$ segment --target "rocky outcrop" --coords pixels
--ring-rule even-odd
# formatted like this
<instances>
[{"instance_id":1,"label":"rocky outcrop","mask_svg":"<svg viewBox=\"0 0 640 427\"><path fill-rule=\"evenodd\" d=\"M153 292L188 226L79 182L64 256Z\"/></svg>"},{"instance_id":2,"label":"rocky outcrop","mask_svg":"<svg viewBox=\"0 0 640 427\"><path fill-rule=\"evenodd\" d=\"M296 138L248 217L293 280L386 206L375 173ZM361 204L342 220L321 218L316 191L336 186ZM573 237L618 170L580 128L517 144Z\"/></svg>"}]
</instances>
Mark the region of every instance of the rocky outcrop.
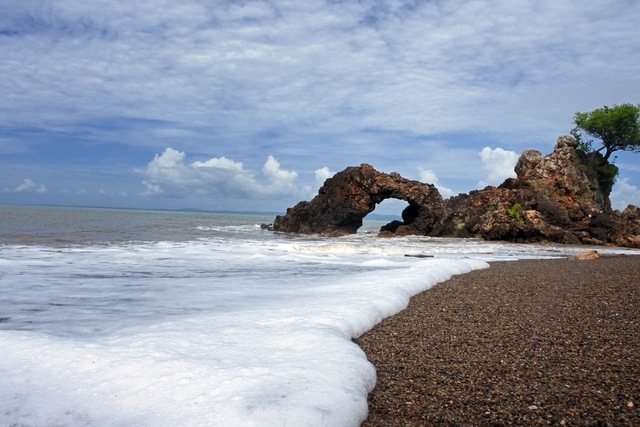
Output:
<instances>
[{"instance_id":1,"label":"rocky outcrop","mask_svg":"<svg viewBox=\"0 0 640 427\"><path fill-rule=\"evenodd\" d=\"M519 242L552 242L572 244L592 244L640 247L637 242L640 234L640 220L636 219L637 212L632 205L622 214L611 210L609 198L612 183L603 182L602 168L615 168L615 166L600 163L599 154L588 156L576 149L578 144L571 136L559 136L553 152L543 157L539 151L528 149L522 153L515 167L517 178L508 179L497 188L489 186L482 190L456 196L446 202L443 215L432 231L432 235L467 237L481 237L488 240L503 240Z\"/></svg>"},{"instance_id":2,"label":"rocky outcrop","mask_svg":"<svg viewBox=\"0 0 640 427\"><path fill-rule=\"evenodd\" d=\"M386 199L393 198L407 201L409 205L402 213L404 223L412 225L406 234L429 234L434 225L438 220L443 209L443 200L436 188L432 185L406 179L395 173L388 174L379 172L366 163L358 167L350 167L326 180L316 197L308 202L304 201L287 210L286 215L276 217L273 226L274 231L306 233L325 233L333 236L354 233L362 224L362 219L369 213L373 211L376 205Z\"/></svg>"},{"instance_id":3,"label":"rocky outcrop","mask_svg":"<svg viewBox=\"0 0 640 427\"><path fill-rule=\"evenodd\" d=\"M405 179L396 173L380 173L367 164L349 168L327 180L316 197L309 202L302 202L287 210L287 214L276 218L272 229L279 231L336 235L354 233L362 224L362 219L375 208L376 204L388 198L406 200L410 204L402 213L403 221L394 221L381 228L380 237L402 236L412 234L437 236L480 237L489 240L504 240L518 242L552 242L572 244L603 244L640 248L640 211L637 206L631 205L621 213L611 210L609 198L616 167L603 161L598 153L587 155L576 149L578 144L571 136L559 136L553 152L543 157L539 151L528 149L522 153L515 167L517 178L508 179L498 187L489 186L481 190L459 195L443 201L435 186Z\"/></svg>"}]
</instances>

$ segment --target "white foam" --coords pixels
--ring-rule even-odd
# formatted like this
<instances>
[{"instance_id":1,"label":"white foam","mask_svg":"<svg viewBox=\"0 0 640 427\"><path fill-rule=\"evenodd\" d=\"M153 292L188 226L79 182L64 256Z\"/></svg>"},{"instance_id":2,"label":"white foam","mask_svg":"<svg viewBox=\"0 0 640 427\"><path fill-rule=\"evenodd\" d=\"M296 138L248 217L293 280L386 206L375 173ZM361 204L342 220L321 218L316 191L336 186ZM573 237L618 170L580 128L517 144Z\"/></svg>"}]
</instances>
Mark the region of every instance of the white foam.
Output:
<instances>
[{"instance_id":1,"label":"white foam","mask_svg":"<svg viewBox=\"0 0 640 427\"><path fill-rule=\"evenodd\" d=\"M454 251L445 257L405 258L403 253L438 253L437 241L403 239L393 244L381 239L354 237L328 244L326 239L274 236L256 231L256 239L215 237L195 242L100 246L54 249L35 246L2 246L0 257L0 316L11 318L0 324L0 417L0 425L41 426L45 425L154 426L196 425L255 426L358 426L367 414L366 395L375 385L375 370L351 339L407 306L409 297L453 275L488 266L485 259L513 259L513 246L473 242L464 249L446 242ZM522 249L525 256L537 253Z\"/></svg>"}]
</instances>

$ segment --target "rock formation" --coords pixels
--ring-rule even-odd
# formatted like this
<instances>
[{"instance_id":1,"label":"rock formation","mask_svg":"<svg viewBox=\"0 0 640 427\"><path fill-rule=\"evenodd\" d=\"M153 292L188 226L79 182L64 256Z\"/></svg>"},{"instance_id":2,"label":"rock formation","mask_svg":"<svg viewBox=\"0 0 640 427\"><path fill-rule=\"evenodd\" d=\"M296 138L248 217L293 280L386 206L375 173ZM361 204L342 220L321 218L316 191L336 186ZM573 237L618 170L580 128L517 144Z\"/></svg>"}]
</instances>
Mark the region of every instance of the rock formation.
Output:
<instances>
[{"instance_id":1,"label":"rock formation","mask_svg":"<svg viewBox=\"0 0 640 427\"><path fill-rule=\"evenodd\" d=\"M309 202L302 202L287 211L286 216L277 216L272 229L276 231L337 235L353 233L362 225L362 219L375 208L376 204L388 198L406 200L410 204L402 213L403 221L395 221L382 227L380 236L385 237L412 234L439 236L480 237L489 240L503 240L519 242L552 242L574 244L605 244L640 248L640 211L637 206L631 205L621 213L611 210L609 197L616 168L594 157L597 153L588 156L576 149L578 144L572 137L564 135L559 138L553 152L544 157L536 150L527 149L521 155L515 167L517 178L508 179L498 187L489 186L482 190L459 195L443 201L435 186L405 179L396 173L388 174L380 173L367 164L348 168L327 180L315 198Z\"/></svg>"},{"instance_id":2,"label":"rock formation","mask_svg":"<svg viewBox=\"0 0 640 427\"><path fill-rule=\"evenodd\" d=\"M515 167L517 179L509 178L497 188L489 186L482 190L460 195L447 200L443 214L431 235L447 235L463 237L480 237L490 240L503 240L521 242L536 242L547 241L572 244L608 244L620 246L640 247L640 221L634 218L633 204L625 210L626 215L611 210L609 198L612 183L604 180L600 172L602 168L616 168L611 165L598 166L600 159L587 156L575 148L579 145L572 137L564 135L558 138L554 151L543 158L539 151L528 149L522 153Z\"/></svg>"},{"instance_id":3,"label":"rock formation","mask_svg":"<svg viewBox=\"0 0 640 427\"><path fill-rule=\"evenodd\" d=\"M411 225L406 234L427 234L436 222L443 209L443 200L436 188L432 185L406 179L395 173L388 174L379 172L366 163L359 167L350 167L326 180L324 185L320 188L318 196L308 202L304 201L287 210L286 216L277 216L273 225L275 231L306 233L325 233L331 235L353 234L362 224L362 220L368 213L372 212L377 204L388 198L406 200L410 204L402 213L404 222Z\"/></svg>"}]
</instances>

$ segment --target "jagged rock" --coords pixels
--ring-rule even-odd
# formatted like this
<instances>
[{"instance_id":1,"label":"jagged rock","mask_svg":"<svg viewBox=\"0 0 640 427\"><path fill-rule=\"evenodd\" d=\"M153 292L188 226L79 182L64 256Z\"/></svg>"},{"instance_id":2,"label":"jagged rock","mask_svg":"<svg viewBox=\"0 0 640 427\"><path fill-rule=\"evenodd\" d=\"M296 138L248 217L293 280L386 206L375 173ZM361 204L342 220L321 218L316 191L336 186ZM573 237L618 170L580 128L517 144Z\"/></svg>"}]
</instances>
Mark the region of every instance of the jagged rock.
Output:
<instances>
[{"instance_id":1,"label":"jagged rock","mask_svg":"<svg viewBox=\"0 0 640 427\"><path fill-rule=\"evenodd\" d=\"M625 246L633 248L640 249L640 235L637 235L633 236L625 236L622 241L623 244L619 244L618 246Z\"/></svg>"},{"instance_id":2,"label":"jagged rock","mask_svg":"<svg viewBox=\"0 0 640 427\"><path fill-rule=\"evenodd\" d=\"M579 153L575 148L578 144L573 138L567 135L563 135L558 138L554 151L542 158L540 153L534 150L528 149L522 153L515 168L517 179L521 186L529 188L537 192L539 201L558 207L557 212L563 216L562 222L583 220L590 215L604 211L611 212L610 202L608 198L610 191L605 193L600 187L596 173L590 173L590 169L583 164Z\"/></svg>"},{"instance_id":3,"label":"jagged rock","mask_svg":"<svg viewBox=\"0 0 640 427\"><path fill-rule=\"evenodd\" d=\"M353 233L362 225L362 219L380 202L389 198L405 200L410 204L402 213L403 221L394 221L382 227L379 237L402 236L415 234L436 236L479 237L489 240L504 240L518 242L553 242L569 244L582 244L614 245L640 248L640 209L632 204L621 213L611 210L609 198L615 167L603 161L599 153L585 154L575 148L579 145L570 135L559 136L554 151L543 157L539 151L528 149L523 151L514 169L518 178L508 178L498 187L489 186L481 190L455 196L444 202L434 186L406 179L395 173L380 173L367 164L348 168L327 180L315 198L309 202L302 202L287 211L286 215L276 217L272 230L278 231L338 235Z\"/></svg>"},{"instance_id":4,"label":"jagged rock","mask_svg":"<svg viewBox=\"0 0 640 427\"><path fill-rule=\"evenodd\" d=\"M434 227L432 235L466 237L480 237L490 240L505 240L519 242L553 242L569 244L615 244L629 246L636 240L627 237L640 234L640 226L634 226L623 215L614 213L611 209L609 199L610 188L602 188L597 171L585 166L591 159L585 159L583 154L575 149L579 144L570 136L564 135L559 137L553 152L543 157L540 152L530 149L524 150L514 169L518 178L509 178L497 188L489 186L482 190L459 195L446 201L444 215ZM633 216L635 211L631 207L627 216Z\"/></svg>"},{"instance_id":5,"label":"jagged rock","mask_svg":"<svg viewBox=\"0 0 640 427\"><path fill-rule=\"evenodd\" d=\"M629 204L624 210L622 213L622 216L628 219L633 220L640 220L640 209L639 207L635 205Z\"/></svg>"},{"instance_id":6,"label":"jagged rock","mask_svg":"<svg viewBox=\"0 0 640 427\"><path fill-rule=\"evenodd\" d=\"M380 231L381 233L387 231L391 233L393 235L400 226L404 224L404 221L395 220L381 227Z\"/></svg>"},{"instance_id":7,"label":"jagged rock","mask_svg":"<svg viewBox=\"0 0 640 427\"><path fill-rule=\"evenodd\" d=\"M389 198L393 198L407 201L409 205L402 213L404 225L410 225L421 235L429 234L433 226L439 218L443 207L443 200L436 188L432 185L406 179L395 173L388 174L379 172L366 163L358 167L350 167L326 180L316 197L308 202L300 202L294 207L288 209L286 215L276 217L273 226L274 231L306 233L339 233L354 233L362 224L362 219L373 210L377 204Z\"/></svg>"},{"instance_id":8,"label":"jagged rock","mask_svg":"<svg viewBox=\"0 0 640 427\"><path fill-rule=\"evenodd\" d=\"M422 232L412 225L407 225L403 224L403 225L398 226L395 232L396 237L397 236L418 235L425 235Z\"/></svg>"}]
</instances>

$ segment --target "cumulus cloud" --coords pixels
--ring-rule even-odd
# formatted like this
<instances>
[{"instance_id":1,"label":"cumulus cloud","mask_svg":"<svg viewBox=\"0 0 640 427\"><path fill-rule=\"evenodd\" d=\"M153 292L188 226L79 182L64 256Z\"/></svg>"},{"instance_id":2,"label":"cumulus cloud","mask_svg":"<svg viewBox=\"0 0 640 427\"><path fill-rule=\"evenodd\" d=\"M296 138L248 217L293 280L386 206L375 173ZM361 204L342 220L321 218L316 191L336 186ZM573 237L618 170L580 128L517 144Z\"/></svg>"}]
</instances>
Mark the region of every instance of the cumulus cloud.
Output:
<instances>
[{"instance_id":1,"label":"cumulus cloud","mask_svg":"<svg viewBox=\"0 0 640 427\"><path fill-rule=\"evenodd\" d=\"M518 159L519 155L512 151L508 151L501 148L492 149L489 147L484 147L480 153L481 163L482 170L486 172L487 176L478 183L479 188L483 188L489 185L496 186L500 184L507 178L516 176L514 169Z\"/></svg>"},{"instance_id":2,"label":"cumulus cloud","mask_svg":"<svg viewBox=\"0 0 640 427\"><path fill-rule=\"evenodd\" d=\"M611 192L610 198L613 210L614 209L624 210L629 204L640 206L640 190L637 186L628 184L629 178L625 178L616 183L615 190Z\"/></svg>"},{"instance_id":3,"label":"cumulus cloud","mask_svg":"<svg viewBox=\"0 0 640 427\"><path fill-rule=\"evenodd\" d=\"M36 187L36 185L31 179L28 178L24 179L24 180L23 184L17 187L14 191L15 192L24 192L33 191Z\"/></svg>"},{"instance_id":4,"label":"cumulus cloud","mask_svg":"<svg viewBox=\"0 0 640 427\"><path fill-rule=\"evenodd\" d=\"M438 190L444 199L448 198L456 194L454 191L448 188L441 185L438 178L435 173L431 170L426 170L421 167L418 167L420 179L421 182L433 184Z\"/></svg>"},{"instance_id":5,"label":"cumulus cloud","mask_svg":"<svg viewBox=\"0 0 640 427\"><path fill-rule=\"evenodd\" d=\"M280 193L291 190L295 191L296 189L294 182L298 176L297 172L287 171L280 168L280 164L274 157L270 155L267 160L262 170L266 177L267 176L271 184L271 188L267 191L275 193Z\"/></svg>"},{"instance_id":6,"label":"cumulus cloud","mask_svg":"<svg viewBox=\"0 0 640 427\"><path fill-rule=\"evenodd\" d=\"M40 194L47 192L47 188L43 183L39 186L30 179L26 178L21 185L20 185L13 190L5 187L4 192L24 193L28 193L33 192Z\"/></svg>"},{"instance_id":7,"label":"cumulus cloud","mask_svg":"<svg viewBox=\"0 0 640 427\"><path fill-rule=\"evenodd\" d=\"M326 180L326 179L330 178L334 176L336 172L330 171L328 167L324 167L319 169L315 170L315 175L316 185L318 188L322 186Z\"/></svg>"},{"instance_id":8,"label":"cumulus cloud","mask_svg":"<svg viewBox=\"0 0 640 427\"><path fill-rule=\"evenodd\" d=\"M144 168L135 171L147 178L142 182L147 189L142 194L146 196L183 197L190 195L220 195L228 197L241 198L255 197L260 198L272 197L279 198L299 197L305 193L307 189L298 187L295 182L298 177L296 172L284 170L276 159L272 155L268 157L262 169L263 180L257 179L253 171L244 169L243 164L224 157L210 159L206 161L185 162L186 153L167 147L162 154L158 155Z\"/></svg>"}]
</instances>

